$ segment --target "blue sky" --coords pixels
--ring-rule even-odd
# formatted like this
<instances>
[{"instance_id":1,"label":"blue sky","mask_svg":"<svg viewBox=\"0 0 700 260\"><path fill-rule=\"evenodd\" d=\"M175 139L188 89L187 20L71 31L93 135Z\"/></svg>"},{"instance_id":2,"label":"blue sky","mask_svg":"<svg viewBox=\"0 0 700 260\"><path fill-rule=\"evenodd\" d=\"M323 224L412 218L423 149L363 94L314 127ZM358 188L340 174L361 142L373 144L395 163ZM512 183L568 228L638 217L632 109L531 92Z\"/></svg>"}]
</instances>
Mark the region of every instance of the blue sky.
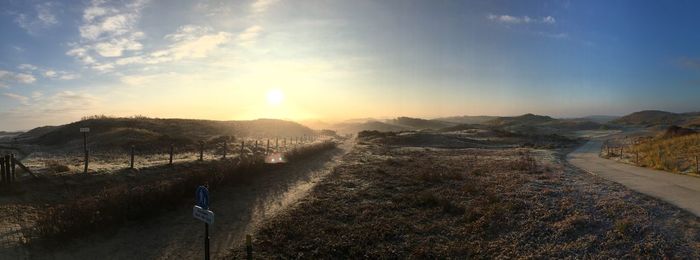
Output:
<instances>
[{"instance_id":1,"label":"blue sky","mask_svg":"<svg viewBox=\"0 0 700 260\"><path fill-rule=\"evenodd\" d=\"M529 112L564 117L604 114L619 115L645 109L659 109L679 112L700 110L700 36L698 32L700 3L693 1L296 1L274 0L240 1L175 1L153 0L91 1L33 1L5 0L0 15L0 104L1 130L26 129L42 125L67 123L94 114L221 119L249 119L263 117L333 120L370 117L412 116L431 117L454 115L515 115ZM269 93L283 94L282 102L265 102Z\"/></svg>"}]
</instances>

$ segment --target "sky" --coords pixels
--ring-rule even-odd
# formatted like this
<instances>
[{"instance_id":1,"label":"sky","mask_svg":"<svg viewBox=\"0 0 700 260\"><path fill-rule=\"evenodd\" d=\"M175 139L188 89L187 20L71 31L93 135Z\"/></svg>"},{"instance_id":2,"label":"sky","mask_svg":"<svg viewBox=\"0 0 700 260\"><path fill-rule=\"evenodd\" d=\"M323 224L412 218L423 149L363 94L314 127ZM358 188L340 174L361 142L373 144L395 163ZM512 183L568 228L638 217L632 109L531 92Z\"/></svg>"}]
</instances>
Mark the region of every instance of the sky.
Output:
<instances>
[{"instance_id":1,"label":"sky","mask_svg":"<svg viewBox=\"0 0 700 260\"><path fill-rule=\"evenodd\" d=\"M265 118L335 121L354 118L411 116L427 118L458 115L514 115L533 113L561 117L596 115L621 115L650 108L677 112L700 111L700 16L700 1L578 1L556 0L534 1L441 1L388 0L384 1L280 0L226 1L128 0L115 1L97 0L1 0L0 7L0 130L20 130L71 122L90 115L133 116L235 120Z\"/></svg>"}]
</instances>

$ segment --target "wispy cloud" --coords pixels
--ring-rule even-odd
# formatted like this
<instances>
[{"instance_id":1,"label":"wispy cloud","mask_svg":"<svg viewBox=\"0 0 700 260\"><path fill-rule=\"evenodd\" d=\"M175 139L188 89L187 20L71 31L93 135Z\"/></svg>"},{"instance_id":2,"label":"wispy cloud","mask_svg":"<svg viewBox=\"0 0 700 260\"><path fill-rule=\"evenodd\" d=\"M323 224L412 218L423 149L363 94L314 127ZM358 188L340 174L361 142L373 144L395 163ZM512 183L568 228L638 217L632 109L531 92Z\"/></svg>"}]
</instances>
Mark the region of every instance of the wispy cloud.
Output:
<instances>
[{"instance_id":1,"label":"wispy cloud","mask_svg":"<svg viewBox=\"0 0 700 260\"><path fill-rule=\"evenodd\" d=\"M700 70L700 59L696 59L688 57L681 57L678 61L677 63L682 67L689 69L696 70Z\"/></svg>"},{"instance_id":2,"label":"wispy cloud","mask_svg":"<svg viewBox=\"0 0 700 260\"><path fill-rule=\"evenodd\" d=\"M31 71L36 70L39 68L31 64L21 64L17 66L18 69L23 70L27 70Z\"/></svg>"},{"instance_id":3,"label":"wispy cloud","mask_svg":"<svg viewBox=\"0 0 700 260\"><path fill-rule=\"evenodd\" d=\"M543 32L539 32L538 34L545 37L556 39L566 39L570 36L566 33L553 33Z\"/></svg>"},{"instance_id":4,"label":"wispy cloud","mask_svg":"<svg viewBox=\"0 0 700 260\"><path fill-rule=\"evenodd\" d=\"M7 98L14 100L24 105L28 105L29 98L28 97L12 93L3 93L2 95Z\"/></svg>"},{"instance_id":5,"label":"wispy cloud","mask_svg":"<svg viewBox=\"0 0 700 260\"><path fill-rule=\"evenodd\" d=\"M59 70L55 70L50 68L40 67L35 65L29 64L21 64L16 67L20 70L24 72L28 75L40 75L48 79L72 80L73 79L79 78L79 75L75 73Z\"/></svg>"},{"instance_id":6,"label":"wispy cloud","mask_svg":"<svg viewBox=\"0 0 700 260\"><path fill-rule=\"evenodd\" d=\"M141 11L148 1L135 0L120 6L111 5L107 2L99 0L93 0L90 5L83 10L82 23L79 27L80 36L81 38L79 42L70 44L74 47L65 53L72 56L85 65L99 71L109 70L114 67L107 61L102 60L102 58L114 58L124 56L127 52L143 50L143 45L140 41L144 38L145 34L136 28L136 24L139 20Z\"/></svg>"},{"instance_id":7,"label":"wispy cloud","mask_svg":"<svg viewBox=\"0 0 700 260\"><path fill-rule=\"evenodd\" d=\"M265 12L275 3L279 1L277 0L255 0L251 5L251 10L253 14L260 14Z\"/></svg>"},{"instance_id":8,"label":"wispy cloud","mask_svg":"<svg viewBox=\"0 0 700 260\"><path fill-rule=\"evenodd\" d=\"M239 45L248 47L254 44L259 36L263 29L261 26L255 25L249 27L238 35L237 40L237 42Z\"/></svg>"},{"instance_id":9,"label":"wispy cloud","mask_svg":"<svg viewBox=\"0 0 700 260\"><path fill-rule=\"evenodd\" d=\"M6 87L13 83L28 84L30 84L36 81L36 79L33 75L25 73L9 72L11 71L0 70L0 83L2 83Z\"/></svg>"},{"instance_id":10,"label":"wispy cloud","mask_svg":"<svg viewBox=\"0 0 700 260\"><path fill-rule=\"evenodd\" d=\"M19 13L15 19L15 22L22 28L30 34L38 34L40 30L48 28L54 25L58 24L58 20L55 15L56 4L52 2L48 2L40 4L34 6L34 13L30 14L24 13Z\"/></svg>"},{"instance_id":11,"label":"wispy cloud","mask_svg":"<svg viewBox=\"0 0 700 260\"><path fill-rule=\"evenodd\" d=\"M547 24L556 24L556 19L551 16L538 17L522 16L514 16L506 14L488 14L486 19L493 21L501 23L510 24L528 24L532 23Z\"/></svg>"},{"instance_id":12,"label":"wispy cloud","mask_svg":"<svg viewBox=\"0 0 700 260\"><path fill-rule=\"evenodd\" d=\"M172 43L167 47L155 50L149 53L117 59L111 66L120 66L132 64L157 64L192 59L205 58L231 40L231 34L223 31L214 32L213 28L193 25L186 25L180 27L175 33L169 34L164 37Z\"/></svg>"}]
</instances>

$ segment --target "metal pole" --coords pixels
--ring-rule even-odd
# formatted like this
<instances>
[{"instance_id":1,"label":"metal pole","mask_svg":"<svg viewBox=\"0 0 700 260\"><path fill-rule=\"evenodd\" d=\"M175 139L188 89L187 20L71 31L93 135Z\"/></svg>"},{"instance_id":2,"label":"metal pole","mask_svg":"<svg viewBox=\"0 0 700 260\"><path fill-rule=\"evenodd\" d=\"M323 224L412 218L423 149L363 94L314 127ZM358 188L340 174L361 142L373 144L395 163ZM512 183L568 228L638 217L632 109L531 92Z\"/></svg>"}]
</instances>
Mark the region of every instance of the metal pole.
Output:
<instances>
[{"instance_id":1,"label":"metal pole","mask_svg":"<svg viewBox=\"0 0 700 260\"><path fill-rule=\"evenodd\" d=\"M209 242L209 238L208 223L205 223L205 245L204 243L205 249L205 260L209 260L210 258Z\"/></svg>"},{"instance_id":2,"label":"metal pole","mask_svg":"<svg viewBox=\"0 0 700 260\"><path fill-rule=\"evenodd\" d=\"M87 147L87 132L83 132L84 142L84 173L87 174L88 172L89 157L89 153Z\"/></svg>"},{"instance_id":3,"label":"metal pole","mask_svg":"<svg viewBox=\"0 0 700 260\"><path fill-rule=\"evenodd\" d=\"M173 144L170 144L169 157L169 164L172 165L173 163L173 151L174 149Z\"/></svg>"}]
</instances>

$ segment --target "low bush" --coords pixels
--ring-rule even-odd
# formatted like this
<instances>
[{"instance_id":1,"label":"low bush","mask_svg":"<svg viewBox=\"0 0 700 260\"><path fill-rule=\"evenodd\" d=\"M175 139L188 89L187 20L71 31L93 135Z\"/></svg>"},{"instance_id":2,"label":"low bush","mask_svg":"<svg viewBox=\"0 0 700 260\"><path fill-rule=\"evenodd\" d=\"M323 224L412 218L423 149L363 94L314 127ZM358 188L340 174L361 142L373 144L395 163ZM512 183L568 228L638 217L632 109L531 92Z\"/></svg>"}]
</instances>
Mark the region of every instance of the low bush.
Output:
<instances>
[{"instance_id":1,"label":"low bush","mask_svg":"<svg viewBox=\"0 0 700 260\"><path fill-rule=\"evenodd\" d=\"M45 167L45 168L54 173L56 173L67 172L71 170L70 167L55 160L44 161Z\"/></svg>"}]
</instances>

